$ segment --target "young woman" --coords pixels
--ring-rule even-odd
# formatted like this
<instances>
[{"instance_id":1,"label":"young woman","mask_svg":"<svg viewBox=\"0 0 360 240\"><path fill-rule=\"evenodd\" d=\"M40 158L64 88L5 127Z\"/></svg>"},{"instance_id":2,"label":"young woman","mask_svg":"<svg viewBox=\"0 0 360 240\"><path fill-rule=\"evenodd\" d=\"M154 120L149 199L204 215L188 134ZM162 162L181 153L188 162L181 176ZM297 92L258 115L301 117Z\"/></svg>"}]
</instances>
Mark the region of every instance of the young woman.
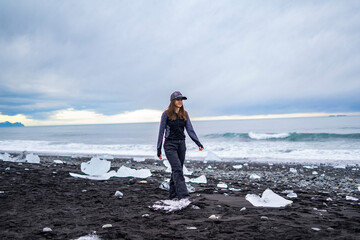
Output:
<instances>
[{"instance_id":1,"label":"young woman","mask_svg":"<svg viewBox=\"0 0 360 240\"><path fill-rule=\"evenodd\" d=\"M183 166L185 158L185 154L186 150L184 128L185 128L190 138L198 145L200 152L204 149L197 136L193 128L188 114L184 109L183 102L181 101L188 99L178 91L174 91L170 97L170 104L167 110L163 112L160 124L157 146L157 156L162 159L161 151L164 134L165 131L165 137L164 148L166 156L171 166L172 172L170 182L169 199L180 199L189 197L183 173Z\"/></svg>"}]
</instances>

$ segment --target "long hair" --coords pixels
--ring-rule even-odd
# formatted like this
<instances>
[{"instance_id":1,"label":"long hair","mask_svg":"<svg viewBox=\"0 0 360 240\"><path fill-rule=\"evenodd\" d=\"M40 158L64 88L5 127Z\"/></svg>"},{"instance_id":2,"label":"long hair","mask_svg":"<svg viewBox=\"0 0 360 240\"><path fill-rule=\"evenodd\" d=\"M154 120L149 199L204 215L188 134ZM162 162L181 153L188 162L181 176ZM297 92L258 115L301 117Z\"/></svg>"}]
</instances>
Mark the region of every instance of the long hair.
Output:
<instances>
[{"instance_id":1,"label":"long hair","mask_svg":"<svg viewBox=\"0 0 360 240\"><path fill-rule=\"evenodd\" d=\"M187 119L186 114L186 110L185 112L184 106L181 106L178 113L176 113L175 108L176 110L175 101L176 100L172 100L169 105L167 110L165 111L167 115L167 117L171 120L176 120L177 116L178 117L183 120L186 121Z\"/></svg>"}]
</instances>

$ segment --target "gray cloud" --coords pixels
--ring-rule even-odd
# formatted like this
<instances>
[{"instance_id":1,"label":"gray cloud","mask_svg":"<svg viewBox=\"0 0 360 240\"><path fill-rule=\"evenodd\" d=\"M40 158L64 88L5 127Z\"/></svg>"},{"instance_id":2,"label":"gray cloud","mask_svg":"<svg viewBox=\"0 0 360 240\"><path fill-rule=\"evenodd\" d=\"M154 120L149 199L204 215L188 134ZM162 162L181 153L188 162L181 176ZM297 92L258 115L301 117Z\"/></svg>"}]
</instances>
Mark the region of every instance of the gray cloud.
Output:
<instances>
[{"instance_id":1,"label":"gray cloud","mask_svg":"<svg viewBox=\"0 0 360 240\"><path fill-rule=\"evenodd\" d=\"M7 108L1 107L1 112L34 114L38 111L53 110L71 107L78 109L92 109L105 114L115 114L123 111L147 108L163 109L167 106L170 93L175 90L180 90L190 98L186 105L198 115L237 114L260 114L264 112L313 111L323 111L339 109L333 102L342 102L344 111L360 111L360 87L359 30L360 25L359 8L360 4L356 1L303 1L299 2L279 1L258 1L252 2L230 1L60 1L2 1L0 5L0 100L7 102ZM12 97L30 102L28 106L11 101Z\"/></svg>"}]
</instances>

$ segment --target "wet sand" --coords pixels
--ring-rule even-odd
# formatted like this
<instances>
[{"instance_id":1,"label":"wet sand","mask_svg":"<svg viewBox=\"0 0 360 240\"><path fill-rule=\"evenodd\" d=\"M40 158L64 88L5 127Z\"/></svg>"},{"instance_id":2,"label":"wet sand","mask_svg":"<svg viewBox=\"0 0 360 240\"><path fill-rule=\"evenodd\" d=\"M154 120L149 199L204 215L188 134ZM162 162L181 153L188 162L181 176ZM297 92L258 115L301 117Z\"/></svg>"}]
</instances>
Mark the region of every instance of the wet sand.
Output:
<instances>
[{"instance_id":1,"label":"wet sand","mask_svg":"<svg viewBox=\"0 0 360 240\"><path fill-rule=\"evenodd\" d=\"M191 184L197 191L191 195L192 204L183 210L169 214L152 210L148 207L156 201L168 198L167 192L159 188L165 177L170 177L161 161L147 160L143 162L137 162L127 159L112 159L112 168L116 169L122 165L134 168L150 168L153 176L145 179L127 178L112 178L106 181L85 180L71 177L68 172L81 173L79 164L90 159L85 157L41 156L41 164L16 163L0 161L0 207L0 239L75 239L95 232L102 239L360 239L360 202L346 200L346 196L360 197L358 186L360 182L360 172L356 166L342 169L321 165L314 169L298 165L292 165L249 163L240 169L235 169L231 166L245 163L202 162L192 161L186 163L187 168L193 172L192 178L205 174L208 180L207 184ZM281 192L285 190L294 190L298 197L292 199L293 205L282 208L269 208L253 207L245 198L247 193L260 194L268 188L286 198ZM219 182L225 182L231 188L242 189L239 191L233 191L216 187ZM121 191L124 195L122 199L114 197L115 191ZM54 159L64 160L65 164L53 164ZM258 174L261 179L250 179L252 173ZM45 227L51 228L53 232L42 232ZM214 220L208 218L212 214L220 217ZM289 168L297 169L298 173L290 173ZM112 224L111 228L101 228L106 224Z\"/></svg>"}]
</instances>

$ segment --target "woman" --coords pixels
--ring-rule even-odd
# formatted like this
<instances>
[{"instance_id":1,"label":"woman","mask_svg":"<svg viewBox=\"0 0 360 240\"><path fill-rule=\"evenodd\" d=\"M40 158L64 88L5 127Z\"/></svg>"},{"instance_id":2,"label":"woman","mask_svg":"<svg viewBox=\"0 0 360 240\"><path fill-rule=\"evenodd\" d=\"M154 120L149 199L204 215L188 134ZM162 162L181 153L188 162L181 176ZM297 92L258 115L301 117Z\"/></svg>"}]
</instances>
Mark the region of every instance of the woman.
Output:
<instances>
[{"instance_id":1,"label":"woman","mask_svg":"<svg viewBox=\"0 0 360 240\"><path fill-rule=\"evenodd\" d=\"M186 128L186 130L191 139L196 143L200 151L204 150L203 146L198 139L196 134L193 128L188 114L184 109L183 102L181 101L188 99L178 91L174 91L170 97L170 104L167 110L162 114L157 145L157 155L160 160L162 159L161 151L163 138L165 133L165 137L164 148L166 156L171 166L172 172L170 182L169 199L181 199L189 197L183 173L183 166L185 158L185 154L186 150L184 128Z\"/></svg>"}]
</instances>

